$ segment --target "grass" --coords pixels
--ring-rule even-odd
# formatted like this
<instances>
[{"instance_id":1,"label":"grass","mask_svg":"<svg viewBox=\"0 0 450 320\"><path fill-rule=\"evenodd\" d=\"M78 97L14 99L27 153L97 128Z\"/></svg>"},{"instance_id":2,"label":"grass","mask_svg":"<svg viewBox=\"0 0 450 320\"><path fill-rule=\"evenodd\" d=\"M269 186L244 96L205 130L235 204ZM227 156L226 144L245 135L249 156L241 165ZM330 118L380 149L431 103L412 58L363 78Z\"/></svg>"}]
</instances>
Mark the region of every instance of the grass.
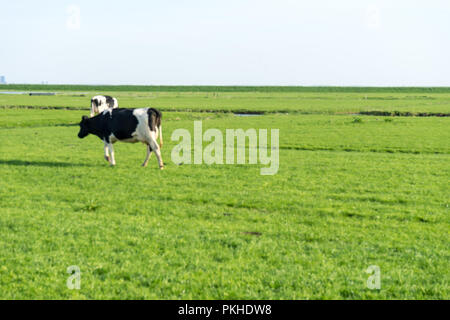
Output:
<instances>
[{"instance_id":1,"label":"grass","mask_svg":"<svg viewBox=\"0 0 450 320\"><path fill-rule=\"evenodd\" d=\"M154 155L146 169L139 166L146 155L143 144L115 144L117 166L111 169L104 160L101 140L91 135L82 141L76 137L79 119L87 111L3 108L0 114L0 299L367 299L449 299L448 239L449 220L449 118L384 117L325 114L271 114L254 117L237 117L229 113L163 112L165 142L163 154L167 169L159 172ZM193 129L193 120L203 120L203 129L218 128L223 132L227 128L280 128L280 168L275 176L260 176L259 165L177 165L170 160L170 153L175 144L169 137L176 128ZM381 268L381 290L370 290L365 286L369 275L364 272L372 264ZM81 290L68 290L66 268L75 264L81 269ZM325 94L326 105L329 109L335 100ZM271 109L271 99L258 99Z\"/></svg>"}]
</instances>

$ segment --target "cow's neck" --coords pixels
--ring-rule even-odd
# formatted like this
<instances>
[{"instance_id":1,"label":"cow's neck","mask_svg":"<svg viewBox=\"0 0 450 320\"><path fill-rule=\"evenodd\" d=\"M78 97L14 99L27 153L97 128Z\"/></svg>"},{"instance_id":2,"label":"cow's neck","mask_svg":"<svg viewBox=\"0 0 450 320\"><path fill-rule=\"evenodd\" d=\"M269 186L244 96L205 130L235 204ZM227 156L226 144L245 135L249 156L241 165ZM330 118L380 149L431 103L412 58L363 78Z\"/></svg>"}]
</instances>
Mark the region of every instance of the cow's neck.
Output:
<instances>
[{"instance_id":1,"label":"cow's neck","mask_svg":"<svg viewBox=\"0 0 450 320\"><path fill-rule=\"evenodd\" d=\"M101 139L103 139L105 135L105 134L102 129L101 122L101 118L99 117L93 117L95 118L90 118L89 129L89 133L97 136Z\"/></svg>"}]
</instances>

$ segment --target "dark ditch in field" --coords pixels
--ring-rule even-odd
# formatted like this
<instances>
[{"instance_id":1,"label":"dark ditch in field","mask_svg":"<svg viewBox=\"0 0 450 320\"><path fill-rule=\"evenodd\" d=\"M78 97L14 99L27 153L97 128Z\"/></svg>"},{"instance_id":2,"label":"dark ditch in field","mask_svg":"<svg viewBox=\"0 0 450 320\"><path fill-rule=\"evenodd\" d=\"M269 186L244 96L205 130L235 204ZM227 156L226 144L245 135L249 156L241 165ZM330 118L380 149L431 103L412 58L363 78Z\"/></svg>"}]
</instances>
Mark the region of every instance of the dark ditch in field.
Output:
<instances>
[{"instance_id":1,"label":"dark ditch in field","mask_svg":"<svg viewBox=\"0 0 450 320\"><path fill-rule=\"evenodd\" d=\"M266 111L254 110L240 109L234 110L226 109L192 109L188 108L184 109L162 108L158 108L159 110L167 112L182 112L205 113L219 113L232 114L238 116L259 116L271 114L288 114L289 112L296 113L305 113L300 111L294 111L280 110ZM306 112L309 113L311 112Z\"/></svg>"},{"instance_id":2,"label":"dark ditch in field","mask_svg":"<svg viewBox=\"0 0 450 320\"><path fill-rule=\"evenodd\" d=\"M248 112L244 113L240 112L234 112L232 113L236 116L244 117L253 116L261 116L265 114L261 112Z\"/></svg>"},{"instance_id":3,"label":"dark ditch in field","mask_svg":"<svg viewBox=\"0 0 450 320\"><path fill-rule=\"evenodd\" d=\"M16 91L12 92L6 91L2 91L0 94L11 94L22 95L26 95L24 94L31 96L52 96L57 94L53 92L18 92Z\"/></svg>"},{"instance_id":4,"label":"dark ditch in field","mask_svg":"<svg viewBox=\"0 0 450 320\"><path fill-rule=\"evenodd\" d=\"M80 125L77 123L41 123L39 124L21 125L2 127L0 125L0 130L11 130L21 128L33 128L52 127L76 127Z\"/></svg>"},{"instance_id":5,"label":"dark ditch in field","mask_svg":"<svg viewBox=\"0 0 450 320\"><path fill-rule=\"evenodd\" d=\"M31 92L30 91L29 96L52 96L57 94L53 92L52 92Z\"/></svg>"},{"instance_id":6,"label":"dark ditch in field","mask_svg":"<svg viewBox=\"0 0 450 320\"><path fill-rule=\"evenodd\" d=\"M274 114L281 114L285 115L292 114L303 114L307 115L312 114L346 115L384 116L389 117L399 116L402 117L450 117L450 113L434 112L420 112L398 111L371 111L349 112L340 112L330 113L317 111L287 110L272 110L268 111L250 110L245 110L209 109L200 109L196 110L185 108L187 109L159 108L159 110L167 112L183 112L206 113L224 113L242 117L251 116L260 116ZM2 105L0 109L39 109L46 110L44 109L53 110L78 110L89 111L90 107L76 107L54 106L33 106L19 105L15 106L9 105Z\"/></svg>"},{"instance_id":7,"label":"dark ditch in field","mask_svg":"<svg viewBox=\"0 0 450 320\"><path fill-rule=\"evenodd\" d=\"M31 106L19 105L15 106L7 105L2 105L4 106L0 106L0 109L28 109L55 110L90 110L90 108L86 107L73 107L53 106Z\"/></svg>"},{"instance_id":8,"label":"dark ditch in field","mask_svg":"<svg viewBox=\"0 0 450 320\"><path fill-rule=\"evenodd\" d=\"M450 113L444 113L422 112L413 112L403 111L405 112L399 111L363 111L354 114L357 115L380 116L392 116L413 117L449 117Z\"/></svg>"},{"instance_id":9,"label":"dark ditch in field","mask_svg":"<svg viewBox=\"0 0 450 320\"><path fill-rule=\"evenodd\" d=\"M279 149L282 150L310 151L315 151L338 152L346 152L365 153L369 152L373 153L406 154L412 154L416 155L421 154L450 154L447 151L431 150L426 151L420 150L391 149L387 148L388 149L369 149L343 148L316 147L300 146L280 146Z\"/></svg>"},{"instance_id":10,"label":"dark ditch in field","mask_svg":"<svg viewBox=\"0 0 450 320\"><path fill-rule=\"evenodd\" d=\"M208 109L200 109L196 110L190 109L181 109L163 108L159 108L159 110L167 112L184 112L207 113L229 113L233 114L237 116L259 116L269 114L288 114L288 111L264 111L242 110L237 110L215 109L216 110ZM88 111L91 109L88 107L76 107L54 106L47 106L13 105L4 105L0 107L0 109L30 109L53 110L76 110ZM292 113L304 113L299 111L295 111ZM311 112L307 112L308 114Z\"/></svg>"},{"instance_id":11,"label":"dark ditch in field","mask_svg":"<svg viewBox=\"0 0 450 320\"><path fill-rule=\"evenodd\" d=\"M76 166L83 167L92 167L96 165L81 163L74 163L62 162L40 161L27 161L15 159L10 159L12 160L0 160L0 165L22 166L28 166L49 167L72 167Z\"/></svg>"}]
</instances>

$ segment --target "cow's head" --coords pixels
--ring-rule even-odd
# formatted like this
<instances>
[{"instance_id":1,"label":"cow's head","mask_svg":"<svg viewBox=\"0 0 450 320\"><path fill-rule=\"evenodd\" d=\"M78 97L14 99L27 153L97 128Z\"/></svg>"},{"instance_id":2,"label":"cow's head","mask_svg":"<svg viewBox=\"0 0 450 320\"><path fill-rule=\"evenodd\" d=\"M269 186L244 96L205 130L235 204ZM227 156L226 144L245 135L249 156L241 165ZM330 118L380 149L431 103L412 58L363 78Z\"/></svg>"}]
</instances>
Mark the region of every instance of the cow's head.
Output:
<instances>
[{"instance_id":1,"label":"cow's head","mask_svg":"<svg viewBox=\"0 0 450 320\"><path fill-rule=\"evenodd\" d=\"M83 138L87 136L89 133L89 122L88 124L89 118L86 116L82 116L82 119L79 125L80 125L80 130L78 134L79 139L80 138Z\"/></svg>"}]
</instances>

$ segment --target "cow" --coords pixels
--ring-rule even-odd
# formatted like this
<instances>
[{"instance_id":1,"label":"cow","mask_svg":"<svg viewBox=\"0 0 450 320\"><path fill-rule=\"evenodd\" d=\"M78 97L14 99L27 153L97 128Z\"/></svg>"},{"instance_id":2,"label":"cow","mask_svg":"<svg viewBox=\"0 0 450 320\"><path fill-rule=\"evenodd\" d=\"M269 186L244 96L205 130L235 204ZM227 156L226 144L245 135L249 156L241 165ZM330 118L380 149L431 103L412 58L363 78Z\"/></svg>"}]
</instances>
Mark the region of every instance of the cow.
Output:
<instances>
[{"instance_id":1,"label":"cow","mask_svg":"<svg viewBox=\"0 0 450 320\"><path fill-rule=\"evenodd\" d=\"M161 123L162 115L160 111L153 108L147 108L129 109L121 108L119 109L109 109L91 118L83 116L79 125L80 129L77 137L83 138L90 134L94 134L104 142L104 158L112 166L116 165L114 154L113 144L117 141L128 142L134 143L139 141L147 145L147 154L144 162L141 166L146 167L148 163L152 151L155 152L161 171L164 167L160 149L163 145ZM158 134L161 147L157 143Z\"/></svg>"},{"instance_id":2,"label":"cow","mask_svg":"<svg viewBox=\"0 0 450 320\"><path fill-rule=\"evenodd\" d=\"M98 95L91 98L91 107L90 116L92 117L96 114L102 113L104 110L118 108L118 103L117 99L110 96Z\"/></svg>"}]
</instances>

